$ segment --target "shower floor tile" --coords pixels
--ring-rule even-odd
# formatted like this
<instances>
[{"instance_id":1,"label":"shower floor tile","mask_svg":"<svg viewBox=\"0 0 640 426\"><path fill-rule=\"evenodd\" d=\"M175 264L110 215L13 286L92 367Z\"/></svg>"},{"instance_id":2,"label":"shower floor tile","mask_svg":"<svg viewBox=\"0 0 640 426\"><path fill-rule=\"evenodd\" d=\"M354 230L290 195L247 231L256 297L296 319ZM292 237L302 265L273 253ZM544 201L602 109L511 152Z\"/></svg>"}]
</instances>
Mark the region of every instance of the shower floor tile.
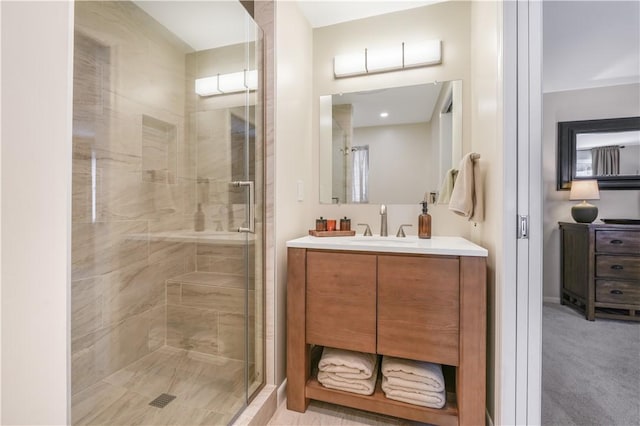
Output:
<instances>
[{"instance_id":1,"label":"shower floor tile","mask_svg":"<svg viewBox=\"0 0 640 426\"><path fill-rule=\"evenodd\" d=\"M243 367L240 361L168 347L163 347L73 396L72 407L72 418L74 426L89 424L96 425L208 425L227 424L244 403ZM177 398L163 408L157 408L147 405L161 393L173 394Z\"/></svg>"}]
</instances>

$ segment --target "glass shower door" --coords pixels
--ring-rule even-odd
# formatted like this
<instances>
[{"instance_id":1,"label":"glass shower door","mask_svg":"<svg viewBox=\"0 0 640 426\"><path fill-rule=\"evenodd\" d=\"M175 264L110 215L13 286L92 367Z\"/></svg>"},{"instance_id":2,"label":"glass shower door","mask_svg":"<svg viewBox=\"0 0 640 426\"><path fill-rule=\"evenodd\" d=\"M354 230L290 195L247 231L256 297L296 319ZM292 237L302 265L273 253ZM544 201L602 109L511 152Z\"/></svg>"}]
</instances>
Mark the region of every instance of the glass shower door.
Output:
<instances>
[{"instance_id":1,"label":"glass shower door","mask_svg":"<svg viewBox=\"0 0 640 426\"><path fill-rule=\"evenodd\" d=\"M75 2L71 325L72 423L80 424L225 424L237 416L264 382L263 195L263 151L260 31L239 2L95 2ZM196 39L175 22L189 20L189 30L203 24ZM202 90L202 80L216 83L208 92ZM213 35L211 28L224 28L223 34Z\"/></svg>"}]
</instances>

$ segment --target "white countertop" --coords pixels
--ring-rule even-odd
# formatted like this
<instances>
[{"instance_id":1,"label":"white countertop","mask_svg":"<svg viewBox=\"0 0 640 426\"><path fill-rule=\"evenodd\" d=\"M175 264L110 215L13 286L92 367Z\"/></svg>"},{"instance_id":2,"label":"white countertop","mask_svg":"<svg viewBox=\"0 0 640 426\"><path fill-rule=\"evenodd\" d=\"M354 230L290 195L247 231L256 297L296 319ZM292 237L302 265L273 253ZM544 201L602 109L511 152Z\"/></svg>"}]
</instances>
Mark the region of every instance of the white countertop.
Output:
<instances>
[{"instance_id":1,"label":"white countertop","mask_svg":"<svg viewBox=\"0 0 640 426\"><path fill-rule=\"evenodd\" d=\"M471 242L461 237L455 237L435 236L430 239L420 239L416 236L408 236L404 238L392 237L381 237L377 235L367 237L360 235L349 237L321 237L307 236L287 241L287 247L298 248L379 252L421 254L487 257L488 253L486 249Z\"/></svg>"}]
</instances>

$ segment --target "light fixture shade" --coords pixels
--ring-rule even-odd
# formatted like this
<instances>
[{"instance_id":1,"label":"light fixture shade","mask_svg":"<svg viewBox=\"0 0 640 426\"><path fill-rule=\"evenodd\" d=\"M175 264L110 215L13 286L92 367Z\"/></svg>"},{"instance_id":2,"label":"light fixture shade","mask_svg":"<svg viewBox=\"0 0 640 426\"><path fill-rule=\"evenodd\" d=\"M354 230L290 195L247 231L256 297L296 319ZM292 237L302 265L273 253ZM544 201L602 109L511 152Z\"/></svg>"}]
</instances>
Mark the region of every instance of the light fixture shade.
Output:
<instances>
[{"instance_id":1,"label":"light fixture shade","mask_svg":"<svg viewBox=\"0 0 640 426\"><path fill-rule=\"evenodd\" d=\"M256 90L258 86L258 74L257 70L250 70L246 72L246 84L248 89L251 90Z\"/></svg>"},{"instance_id":2,"label":"light fixture shade","mask_svg":"<svg viewBox=\"0 0 640 426\"><path fill-rule=\"evenodd\" d=\"M213 76L211 77L201 78L195 80L195 91L197 95L204 96L208 96L222 94L222 93L218 88L218 76Z\"/></svg>"},{"instance_id":3,"label":"light fixture shade","mask_svg":"<svg viewBox=\"0 0 640 426\"><path fill-rule=\"evenodd\" d=\"M406 68L433 65L441 63L441 40L428 40L430 41L416 42L408 42L404 43L404 67Z\"/></svg>"},{"instance_id":4,"label":"light fixture shade","mask_svg":"<svg viewBox=\"0 0 640 426\"><path fill-rule=\"evenodd\" d=\"M224 93L229 93L241 91L246 90L245 81L245 72L243 71L227 74L223 74L219 75L219 89Z\"/></svg>"},{"instance_id":5,"label":"light fixture shade","mask_svg":"<svg viewBox=\"0 0 640 426\"><path fill-rule=\"evenodd\" d=\"M360 52L351 54L339 55L334 57L334 73L335 77L342 77L361 74L365 74L367 72L366 68L365 49Z\"/></svg>"},{"instance_id":6,"label":"light fixture shade","mask_svg":"<svg viewBox=\"0 0 640 426\"><path fill-rule=\"evenodd\" d=\"M572 180L570 195L569 200L595 200L600 199L599 193L598 182L597 180Z\"/></svg>"},{"instance_id":7,"label":"light fixture shade","mask_svg":"<svg viewBox=\"0 0 640 426\"><path fill-rule=\"evenodd\" d=\"M215 76L202 78L195 80L195 92L201 96L210 96L238 92L247 90L256 90L258 85L258 74L257 70L249 70L226 74L219 74Z\"/></svg>"},{"instance_id":8,"label":"light fixture shade","mask_svg":"<svg viewBox=\"0 0 640 426\"><path fill-rule=\"evenodd\" d=\"M402 68L403 64L402 50L400 44L394 49L366 49L366 67L368 72L382 72Z\"/></svg>"}]
</instances>

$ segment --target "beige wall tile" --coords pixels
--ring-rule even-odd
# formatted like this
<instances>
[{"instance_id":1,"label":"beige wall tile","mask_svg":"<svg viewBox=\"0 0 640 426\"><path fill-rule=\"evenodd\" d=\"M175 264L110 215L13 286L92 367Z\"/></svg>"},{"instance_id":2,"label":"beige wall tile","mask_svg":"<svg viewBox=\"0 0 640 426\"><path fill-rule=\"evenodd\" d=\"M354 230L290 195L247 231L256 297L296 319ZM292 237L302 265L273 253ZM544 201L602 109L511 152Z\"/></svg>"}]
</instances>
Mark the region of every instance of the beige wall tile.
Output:
<instances>
[{"instance_id":1,"label":"beige wall tile","mask_svg":"<svg viewBox=\"0 0 640 426\"><path fill-rule=\"evenodd\" d=\"M148 255L147 240L131 237L135 235L146 234L147 230L146 222L140 221L126 221L128 222L100 223L72 223L72 280L78 280L108 273L121 268L125 268L141 261L146 261Z\"/></svg>"},{"instance_id":2,"label":"beige wall tile","mask_svg":"<svg viewBox=\"0 0 640 426\"><path fill-rule=\"evenodd\" d=\"M168 282L166 285L167 290L167 305L181 305L181 289L182 285L179 283Z\"/></svg>"},{"instance_id":3,"label":"beige wall tile","mask_svg":"<svg viewBox=\"0 0 640 426\"><path fill-rule=\"evenodd\" d=\"M128 318L120 323L106 327L72 341L72 395L95 383L119 369L149 353L148 342L149 329L151 324L149 316L145 313Z\"/></svg>"},{"instance_id":4,"label":"beige wall tile","mask_svg":"<svg viewBox=\"0 0 640 426\"><path fill-rule=\"evenodd\" d=\"M181 305L186 306L195 307L222 312L244 314L244 307L245 291L241 289L219 287L205 286L189 284L182 284L182 290Z\"/></svg>"},{"instance_id":5,"label":"beige wall tile","mask_svg":"<svg viewBox=\"0 0 640 426\"><path fill-rule=\"evenodd\" d=\"M218 350L218 312L194 308L170 305L167 308L167 345L184 349L190 349L209 354L217 354Z\"/></svg>"},{"instance_id":6,"label":"beige wall tile","mask_svg":"<svg viewBox=\"0 0 640 426\"><path fill-rule=\"evenodd\" d=\"M74 339L102 328L102 316L104 292L104 283L102 277L93 277L88 279L73 281L71 289L71 329L72 339Z\"/></svg>"}]
</instances>

